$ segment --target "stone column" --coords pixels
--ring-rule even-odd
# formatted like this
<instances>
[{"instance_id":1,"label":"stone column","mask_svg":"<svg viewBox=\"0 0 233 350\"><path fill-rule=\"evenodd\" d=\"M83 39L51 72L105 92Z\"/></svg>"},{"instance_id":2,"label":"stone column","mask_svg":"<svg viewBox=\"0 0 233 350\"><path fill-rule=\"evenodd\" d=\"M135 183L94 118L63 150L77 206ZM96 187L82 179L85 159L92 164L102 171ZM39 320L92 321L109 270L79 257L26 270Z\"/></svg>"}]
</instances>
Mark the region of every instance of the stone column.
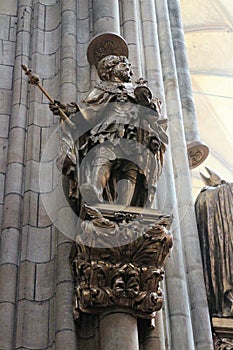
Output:
<instances>
[{"instance_id":1,"label":"stone column","mask_svg":"<svg viewBox=\"0 0 233 350\"><path fill-rule=\"evenodd\" d=\"M105 0L104 5L102 0L93 0L92 5L92 20L93 32L93 36L106 32L111 32L115 33L120 34L120 25L119 4L119 0ZM95 67L91 67L91 81L94 86L97 79L97 75Z\"/></svg>"},{"instance_id":2,"label":"stone column","mask_svg":"<svg viewBox=\"0 0 233 350\"><path fill-rule=\"evenodd\" d=\"M43 95L35 86L31 86L25 81L29 88L29 105L28 118L26 122L27 132L25 159L24 207L22 213L23 222L20 264L18 300L18 309L16 320L17 326L16 335L16 349L23 348L45 348L51 346L54 341L54 321L53 317L54 297L55 292L54 287L55 262L54 235L51 222L44 210L42 202L42 193L47 193L51 191L53 185L51 180L43 179L41 188L40 176L41 156L54 120L48 110L47 100L43 99ZM39 74L43 87L53 78L56 72L55 55L56 57L57 31L46 32L46 8L42 1L34 0L32 4L33 14L32 28L30 33L31 39L30 55L31 61L23 59L22 63L26 64ZM48 174L52 174L52 163L50 158L44 164L44 169ZM28 16L28 9L23 6L24 16ZM25 32L23 39L23 43L29 34ZM16 72L21 67L16 67ZM25 92L21 91L23 97Z\"/></svg>"},{"instance_id":3,"label":"stone column","mask_svg":"<svg viewBox=\"0 0 233 350\"><path fill-rule=\"evenodd\" d=\"M9 144L6 174L5 197L1 238L0 265L1 263L0 272L1 287L0 300L0 312L1 334L0 348L10 350L15 348L15 319L17 307L18 277L18 272L20 257L20 251L22 223L23 194L24 190L25 142L26 135L27 117L27 93L28 85L26 79L22 79L22 75L21 64L29 62L31 36L32 0L19 0L17 9L18 13L18 20L16 38L16 52L14 65L13 84L11 107L11 113L9 135Z\"/></svg>"},{"instance_id":4,"label":"stone column","mask_svg":"<svg viewBox=\"0 0 233 350\"><path fill-rule=\"evenodd\" d=\"M116 308L118 309L110 309L104 312L100 316L100 349L103 350L121 349L122 350L139 350L138 338L137 323L137 318L135 314L132 310L126 309Z\"/></svg>"},{"instance_id":5,"label":"stone column","mask_svg":"<svg viewBox=\"0 0 233 350\"><path fill-rule=\"evenodd\" d=\"M179 216L179 220L178 224L180 225L183 248L185 252L186 272L192 320L192 324L195 343L195 349L212 349L213 346L211 336L211 331L203 277L201 258L198 236L196 227L192 197L191 181L188 169L188 162L187 155L185 151L185 141L184 130L182 122L181 105L179 98L179 92L176 71L176 65L172 42L168 12L167 5L161 0L157 0L157 13L159 20L159 29L160 47L163 70L163 75L167 104L167 111L170 122L170 139L172 150L174 168L175 184ZM200 320L202 320L202 325L200 328ZM198 288L192 287L198 284Z\"/></svg>"},{"instance_id":6,"label":"stone column","mask_svg":"<svg viewBox=\"0 0 233 350\"><path fill-rule=\"evenodd\" d=\"M77 100L82 101L86 96L91 86L91 68L87 60L86 54L90 39L91 39L92 26L91 15L91 9L89 9L89 1L78 0L77 7L77 58L78 56L77 63L77 87L78 93Z\"/></svg>"},{"instance_id":7,"label":"stone column","mask_svg":"<svg viewBox=\"0 0 233 350\"><path fill-rule=\"evenodd\" d=\"M93 19L94 31L94 35L97 35L104 32L112 32L120 34L119 8L119 1L117 0L105 0L103 4L103 0L93 0Z\"/></svg>"},{"instance_id":8,"label":"stone column","mask_svg":"<svg viewBox=\"0 0 233 350\"><path fill-rule=\"evenodd\" d=\"M156 315L155 322L155 326L152 330L149 326L145 331L144 336L143 346L143 350L166 350L166 342L165 338L163 322L162 315L162 311L158 311Z\"/></svg>"},{"instance_id":9,"label":"stone column","mask_svg":"<svg viewBox=\"0 0 233 350\"><path fill-rule=\"evenodd\" d=\"M58 238L57 245L57 260L56 291L57 296L56 305L56 349L59 350L65 349L69 350L73 350L77 348L77 337L75 324L72 312L73 284L73 279L71 273L69 262L69 255L72 243L73 241L58 231L57 234ZM77 101L76 79L77 75L77 19L77 0L61 0L61 55L60 59L61 65L60 89L61 99L65 104L72 101ZM59 207L57 215L58 218L64 218L63 209L68 203L61 203L61 207ZM58 197L59 204L61 202Z\"/></svg>"},{"instance_id":10,"label":"stone column","mask_svg":"<svg viewBox=\"0 0 233 350\"><path fill-rule=\"evenodd\" d=\"M70 101L77 101L77 89L76 85L77 69L77 7L77 2L74 0L69 1L63 0L61 2L61 96L65 102Z\"/></svg>"},{"instance_id":11,"label":"stone column","mask_svg":"<svg viewBox=\"0 0 233 350\"><path fill-rule=\"evenodd\" d=\"M154 96L161 98L164 106L165 105L163 97L163 86L161 68L161 64L157 33L156 14L154 2L153 0L144 1L140 0L141 17L142 35L143 45L144 49L145 67L146 78L150 81L150 88L152 89Z\"/></svg>"},{"instance_id":12,"label":"stone column","mask_svg":"<svg viewBox=\"0 0 233 350\"><path fill-rule=\"evenodd\" d=\"M174 221L172 227L172 231L174 239L174 249L166 267L167 302L168 306L167 318L171 334L171 348L178 349L184 346L189 349L194 349L192 326L190 318L190 312L184 265L184 261L182 249L181 235L179 225L179 214L177 208L177 202L175 190L175 184L173 172L171 147L169 139L169 146L166 153L163 180L158 186L157 195L158 195L159 209L163 211L174 215ZM164 91L163 87L162 70L159 42L160 38L160 32L159 28L160 24L158 17L158 28L157 25L156 14L159 10L159 4L155 7L154 1L145 2L141 0L142 14L142 19L144 46L149 48L145 51L146 67L146 71L148 75L148 79L154 83L154 95L158 96L162 99L164 107L164 115L166 115L166 108ZM153 338L149 341L156 346L157 338L156 330ZM186 333L181 332L185 327ZM172 122L169 119L169 127Z\"/></svg>"},{"instance_id":13,"label":"stone column","mask_svg":"<svg viewBox=\"0 0 233 350\"><path fill-rule=\"evenodd\" d=\"M134 80L136 80L142 76L142 65L143 57L142 44L140 34L140 29L141 24L139 18L140 20L140 12L138 6L138 0L122 0L121 13L122 11L122 22L123 32L122 34L128 45L129 51L129 61L132 62L132 66L134 73Z\"/></svg>"},{"instance_id":14,"label":"stone column","mask_svg":"<svg viewBox=\"0 0 233 350\"><path fill-rule=\"evenodd\" d=\"M182 22L181 18L179 1L175 0L169 0L167 3L169 12L171 31L175 57L179 90L182 107L183 118L186 142L188 150L190 167L193 168L201 164L205 160L208 155L209 151L208 147L200 141L197 125L196 115L192 91L191 79L188 64Z\"/></svg>"}]
</instances>

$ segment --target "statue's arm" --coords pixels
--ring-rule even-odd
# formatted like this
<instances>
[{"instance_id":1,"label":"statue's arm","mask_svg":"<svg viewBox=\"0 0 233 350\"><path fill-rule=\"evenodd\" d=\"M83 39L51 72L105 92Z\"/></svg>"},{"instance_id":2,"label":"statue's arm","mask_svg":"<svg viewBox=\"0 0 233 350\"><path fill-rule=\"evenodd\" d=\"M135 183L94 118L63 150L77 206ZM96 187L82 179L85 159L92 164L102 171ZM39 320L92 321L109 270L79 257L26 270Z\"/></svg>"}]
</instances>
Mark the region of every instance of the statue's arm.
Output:
<instances>
[{"instance_id":1,"label":"statue's arm","mask_svg":"<svg viewBox=\"0 0 233 350\"><path fill-rule=\"evenodd\" d=\"M78 112L79 110L79 108L77 104L78 103L72 102L66 104L62 104L60 101L54 100L54 103L50 103L49 106L50 109L54 115L60 115L59 110L60 109L62 109L65 114L69 117L69 116Z\"/></svg>"}]
</instances>

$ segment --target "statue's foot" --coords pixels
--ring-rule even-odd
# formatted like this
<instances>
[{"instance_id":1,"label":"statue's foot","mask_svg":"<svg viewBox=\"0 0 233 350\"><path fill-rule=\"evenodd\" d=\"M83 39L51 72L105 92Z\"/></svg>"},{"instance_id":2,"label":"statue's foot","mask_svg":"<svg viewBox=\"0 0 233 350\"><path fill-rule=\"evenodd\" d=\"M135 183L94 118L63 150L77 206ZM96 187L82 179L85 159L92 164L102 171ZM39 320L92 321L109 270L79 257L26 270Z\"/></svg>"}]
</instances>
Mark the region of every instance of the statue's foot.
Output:
<instances>
[{"instance_id":1,"label":"statue's foot","mask_svg":"<svg viewBox=\"0 0 233 350\"><path fill-rule=\"evenodd\" d=\"M86 203L90 205L96 204L104 201L99 197L95 188L92 184L86 183L82 185L81 184L80 190L80 194L81 192L82 197L85 202Z\"/></svg>"}]
</instances>

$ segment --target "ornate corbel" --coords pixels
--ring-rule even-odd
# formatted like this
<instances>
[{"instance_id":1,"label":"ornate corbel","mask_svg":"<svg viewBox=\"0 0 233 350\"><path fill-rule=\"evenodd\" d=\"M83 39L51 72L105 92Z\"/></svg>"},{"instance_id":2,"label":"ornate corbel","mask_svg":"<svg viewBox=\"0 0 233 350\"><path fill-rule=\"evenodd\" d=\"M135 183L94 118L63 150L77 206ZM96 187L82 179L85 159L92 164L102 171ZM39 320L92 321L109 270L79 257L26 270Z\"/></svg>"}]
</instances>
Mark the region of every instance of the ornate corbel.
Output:
<instances>
[{"instance_id":1,"label":"ornate corbel","mask_svg":"<svg viewBox=\"0 0 233 350\"><path fill-rule=\"evenodd\" d=\"M75 283L75 312L76 318L80 311L92 314L99 314L109 307L131 308L138 317L151 319L162 306L163 294L160 285L164 275L164 264L172 246L172 238L168 231L171 221L171 217L160 215L150 215L155 211L143 209L143 214L137 213L137 208L132 208L135 212L117 212L104 206L99 205L96 217L94 214L95 208L86 207L87 215L80 228L81 232L75 245L71 260Z\"/></svg>"}]
</instances>

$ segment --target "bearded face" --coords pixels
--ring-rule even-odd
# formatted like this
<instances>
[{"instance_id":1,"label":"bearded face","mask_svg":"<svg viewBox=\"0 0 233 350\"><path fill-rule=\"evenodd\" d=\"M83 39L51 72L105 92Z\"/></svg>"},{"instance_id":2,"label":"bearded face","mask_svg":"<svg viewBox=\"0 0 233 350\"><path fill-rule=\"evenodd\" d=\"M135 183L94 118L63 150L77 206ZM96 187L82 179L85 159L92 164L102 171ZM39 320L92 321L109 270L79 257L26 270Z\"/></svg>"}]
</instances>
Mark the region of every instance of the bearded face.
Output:
<instances>
[{"instance_id":1,"label":"bearded face","mask_svg":"<svg viewBox=\"0 0 233 350\"><path fill-rule=\"evenodd\" d=\"M113 68L111 76L112 80L111 78L112 81L129 82L131 81L131 76L132 78L133 72L131 66L131 64L127 61L129 60L123 60L125 61L121 61Z\"/></svg>"},{"instance_id":2,"label":"bearded face","mask_svg":"<svg viewBox=\"0 0 233 350\"><path fill-rule=\"evenodd\" d=\"M131 82L131 78L133 74L133 72L130 64L125 56L120 56L110 55L105 57L99 62L98 67L98 74L101 80L116 82Z\"/></svg>"}]
</instances>

